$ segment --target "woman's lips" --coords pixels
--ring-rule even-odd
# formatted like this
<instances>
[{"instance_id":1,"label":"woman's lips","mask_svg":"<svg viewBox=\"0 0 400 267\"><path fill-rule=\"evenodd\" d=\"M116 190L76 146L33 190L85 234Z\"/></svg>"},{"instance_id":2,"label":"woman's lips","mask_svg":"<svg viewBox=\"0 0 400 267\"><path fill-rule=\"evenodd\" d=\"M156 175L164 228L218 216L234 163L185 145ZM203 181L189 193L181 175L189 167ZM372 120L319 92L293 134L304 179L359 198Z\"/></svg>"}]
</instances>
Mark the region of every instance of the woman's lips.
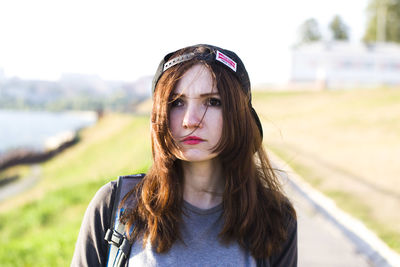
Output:
<instances>
[{"instance_id":1,"label":"woman's lips","mask_svg":"<svg viewBox=\"0 0 400 267\"><path fill-rule=\"evenodd\" d=\"M189 136L185 138L181 141L185 144L189 145L193 145L198 144L204 141L204 140L196 136Z\"/></svg>"}]
</instances>

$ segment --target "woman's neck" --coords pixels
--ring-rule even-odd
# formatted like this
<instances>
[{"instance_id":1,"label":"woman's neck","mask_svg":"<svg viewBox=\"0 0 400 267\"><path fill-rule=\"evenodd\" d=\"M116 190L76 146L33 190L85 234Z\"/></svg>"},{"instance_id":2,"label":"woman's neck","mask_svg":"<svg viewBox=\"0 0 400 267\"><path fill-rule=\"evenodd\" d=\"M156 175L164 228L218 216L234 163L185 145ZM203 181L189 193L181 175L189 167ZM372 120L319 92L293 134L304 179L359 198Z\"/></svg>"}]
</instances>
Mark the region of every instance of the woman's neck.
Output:
<instances>
[{"instance_id":1,"label":"woman's neck","mask_svg":"<svg viewBox=\"0 0 400 267\"><path fill-rule=\"evenodd\" d=\"M222 171L220 163L216 160L209 160L211 161L197 162L187 162L183 161L182 165L184 177L184 187L183 196L184 200L197 207L204 209L211 208L221 203L224 189L224 181L222 175Z\"/></svg>"}]
</instances>

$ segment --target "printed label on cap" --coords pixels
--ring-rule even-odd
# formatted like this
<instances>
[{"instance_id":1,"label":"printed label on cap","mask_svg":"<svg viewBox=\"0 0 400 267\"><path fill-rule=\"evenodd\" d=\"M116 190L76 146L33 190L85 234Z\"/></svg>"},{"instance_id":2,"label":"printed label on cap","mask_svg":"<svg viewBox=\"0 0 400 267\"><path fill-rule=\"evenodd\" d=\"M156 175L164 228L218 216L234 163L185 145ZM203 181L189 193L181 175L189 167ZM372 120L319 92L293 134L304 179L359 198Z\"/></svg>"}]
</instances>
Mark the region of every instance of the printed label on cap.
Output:
<instances>
[{"instance_id":1,"label":"printed label on cap","mask_svg":"<svg viewBox=\"0 0 400 267\"><path fill-rule=\"evenodd\" d=\"M227 56L221 52L217 50L216 59L217 60L221 62L230 68L234 71L236 72L237 67L237 63Z\"/></svg>"}]
</instances>

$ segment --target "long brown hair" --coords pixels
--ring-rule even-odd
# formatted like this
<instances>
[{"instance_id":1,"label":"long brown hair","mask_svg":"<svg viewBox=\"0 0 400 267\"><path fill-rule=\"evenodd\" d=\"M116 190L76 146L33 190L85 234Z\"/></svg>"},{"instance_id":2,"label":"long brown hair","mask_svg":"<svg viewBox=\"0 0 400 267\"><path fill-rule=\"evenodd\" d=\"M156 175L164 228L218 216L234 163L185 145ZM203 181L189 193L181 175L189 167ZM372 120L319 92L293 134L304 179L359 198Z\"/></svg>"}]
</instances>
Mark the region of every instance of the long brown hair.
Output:
<instances>
[{"instance_id":1,"label":"long brown hair","mask_svg":"<svg viewBox=\"0 0 400 267\"><path fill-rule=\"evenodd\" d=\"M156 87L153 97L153 109L151 115L151 133L153 164L146 176L124 199L126 203L136 203L127 208L122 220L126 223L127 230L134 228L129 238L133 241L143 237L143 246L149 240L158 253L167 252L176 240L181 239L179 228L182 221L183 185L183 173L180 162L175 156L179 148L173 139L169 126L169 115L171 96L177 83L190 68L196 64L204 64L213 75L219 92L222 104L223 122L222 137L215 149L222 164L223 176L225 180L225 186L223 196L223 214L224 224L219 236L220 240L225 243L236 241L244 248L249 250L254 258L265 258L279 251L287 236L287 230L288 218L296 219L296 215L292 206L283 194L279 183L262 145L262 136L252 115L249 99L250 95L245 93L236 77L224 66L217 64L210 64L200 60L194 59L174 66L167 70L161 77ZM137 201L126 201L133 198Z\"/></svg>"}]
</instances>

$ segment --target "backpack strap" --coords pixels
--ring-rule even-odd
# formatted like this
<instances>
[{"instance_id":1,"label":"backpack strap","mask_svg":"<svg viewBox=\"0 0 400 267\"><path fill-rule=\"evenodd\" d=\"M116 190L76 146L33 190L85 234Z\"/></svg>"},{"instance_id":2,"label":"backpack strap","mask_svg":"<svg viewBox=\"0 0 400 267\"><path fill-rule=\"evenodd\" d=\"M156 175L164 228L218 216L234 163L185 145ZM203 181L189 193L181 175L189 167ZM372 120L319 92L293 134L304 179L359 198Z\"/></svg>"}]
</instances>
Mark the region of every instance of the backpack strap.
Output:
<instances>
[{"instance_id":1,"label":"backpack strap","mask_svg":"<svg viewBox=\"0 0 400 267\"><path fill-rule=\"evenodd\" d=\"M125 265L129 256L132 244L129 241L126 236L125 229L125 224L119 220L124 210L123 207L119 207L121 202L123 198L146 174L136 174L138 175L119 176L113 205L112 215L110 219L110 228L106 232L104 239L109 243L108 255L107 260L107 267L121 267Z\"/></svg>"}]
</instances>

